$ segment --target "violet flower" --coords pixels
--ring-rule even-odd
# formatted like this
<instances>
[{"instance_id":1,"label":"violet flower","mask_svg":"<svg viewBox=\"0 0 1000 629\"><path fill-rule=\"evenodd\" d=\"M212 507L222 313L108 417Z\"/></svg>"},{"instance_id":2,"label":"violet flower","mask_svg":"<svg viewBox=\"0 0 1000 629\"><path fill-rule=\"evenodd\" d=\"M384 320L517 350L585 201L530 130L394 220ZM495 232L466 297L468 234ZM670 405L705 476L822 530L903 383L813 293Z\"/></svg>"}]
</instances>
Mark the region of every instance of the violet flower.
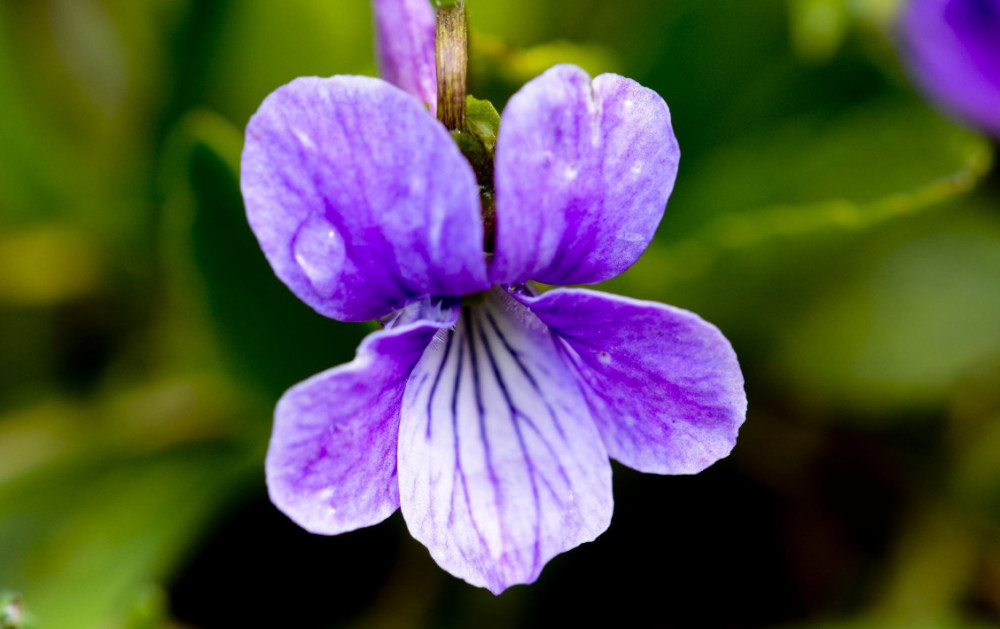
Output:
<instances>
[{"instance_id":1,"label":"violet flower","mask_svg":"<svg viewBox=\"0 0 1000 629\"><path fill-rule=\"evenodd\" d=\"M904 59L913 77L930 98L957 117L1000 139L1000 0L912 0L905 6L900 19L900 41Z\"/></svg>"},{"instance_id":2,"label":"violet flower","mask_svg":"<svg viewBox=\"0 0 1000 629\"><path fill-rule=\"evenodd\" d=\"M277 276L318 313L346 322L381 318L385 327L364 339L354 360L294 385L279 401L265 469L271 500L294 521L313 533L336 534L379 523L400 507L408 528L444 570L497 594L512 584L533 582L551 557L598 536L609 524L613 508L610 457L641 471L664 474L696 473L730 452L747 409L742 376L732 347L717 329L686 310L579 288L559 288L540 294L531 283L590 284L616 276L636 261L651 240L673 186L680 157L667 106L657 94L624 77L606 73L593 80L579 68L561 64L530 82L511 98L504 111L495 150L495 247L486 252L479 185L449 132L426 110L435 96L411 76L410 94L380 79L352 76L296 79L268 96L248 125L242 161L242 186L249 222ZM382 46L383 68L421 67L421 50L408 60Z\"/></svg>"}]
</instances>

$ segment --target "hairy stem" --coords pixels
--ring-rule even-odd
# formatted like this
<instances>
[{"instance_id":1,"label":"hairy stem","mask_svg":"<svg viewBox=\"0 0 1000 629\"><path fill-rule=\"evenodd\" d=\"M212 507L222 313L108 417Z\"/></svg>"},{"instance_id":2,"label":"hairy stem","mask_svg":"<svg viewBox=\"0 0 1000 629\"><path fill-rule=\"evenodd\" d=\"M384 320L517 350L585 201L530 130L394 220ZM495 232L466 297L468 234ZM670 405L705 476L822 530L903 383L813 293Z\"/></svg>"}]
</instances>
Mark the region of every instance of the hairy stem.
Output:
<instances>
[{"instance_id":1,"label":"hairy stem","mask_svg":"<svg viewBox=\"0 0 1000 629\"><path fill-rule=\"evenodd\" d=\"M468 30L466 14L463 1L445 6L443 2L437 9L436 18L436 62L438 82L438 98L437 117L449 130L463 130L465 125L466 87L468 52Z\"/></svg>"}]
</instances>

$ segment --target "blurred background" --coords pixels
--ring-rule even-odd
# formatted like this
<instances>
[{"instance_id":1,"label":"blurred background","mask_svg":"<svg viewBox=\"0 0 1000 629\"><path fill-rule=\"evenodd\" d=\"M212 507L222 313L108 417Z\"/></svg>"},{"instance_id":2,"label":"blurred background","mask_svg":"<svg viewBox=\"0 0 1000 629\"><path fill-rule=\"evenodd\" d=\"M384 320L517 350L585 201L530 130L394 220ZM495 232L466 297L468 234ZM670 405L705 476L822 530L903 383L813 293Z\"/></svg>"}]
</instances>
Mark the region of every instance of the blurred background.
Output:
<instances>
[{"instance_id":1,"label":"blurred background","mask_svg":"<svg viewBox=\"0 0 1000 629\"><path fill-rule=\"evenodd\" d=\"M532 587L518 586L497 597L448 576L408 534L399 513L380 526L333 538L307 535L268 503L262 465L275 401L288 386L348 359L371 326L333 322L313 313L275 279L246 224L237 179L243 127L266 94L299 75L375 74L370 7L364 0L1 0L0 5L0 588L18 592L42 629L284 627L540 627L591 624L670 627L973 628L1000 626L1000 178L993 164L995 144L933 110L910 83L893 46L894 2L883 0L468 0L472 30L472 93L501 107L520 85L557 61L625 74L658 91L670 104L683 155L677 187L655 241L639 263L604 289L692 309L719 326L735 345L746 378L751 410L733 455L695 477L656 477L615 466L615 520L599 540L555 558Z\"/></svg>"}]
</instances>

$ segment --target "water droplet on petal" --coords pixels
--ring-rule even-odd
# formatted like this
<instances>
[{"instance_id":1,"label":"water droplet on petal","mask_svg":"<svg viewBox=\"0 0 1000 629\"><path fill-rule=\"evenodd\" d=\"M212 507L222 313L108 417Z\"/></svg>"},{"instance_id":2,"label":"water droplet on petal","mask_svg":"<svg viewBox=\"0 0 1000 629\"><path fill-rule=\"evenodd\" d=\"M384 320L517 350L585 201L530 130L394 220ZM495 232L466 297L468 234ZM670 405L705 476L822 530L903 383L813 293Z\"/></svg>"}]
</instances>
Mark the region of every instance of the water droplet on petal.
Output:
<instances>
[{"instance_id":1,"label":"water droplet on petal","mask_svg":"<svg viewBox=\"0 0 1000 629\"><path fill-rule=\"evenodd\" d=\"M610 364L612 361L610 354L604 351L600 351L597 355L599 362L606 365Z\"/></svg>"},{"instance_id":2,"label":"water droplet on petal","mask_svg":"<svg viewBox=\"0 0 1000 629\"><path fill-rule=\"evenodd\" d=\"M313 150L316 148L316 144L312 139L309 134L304 131L300 130L295 130L294 132L297 139L299 140L300 144L304 149Z\"/></svg>"},{"instance_id":3,"label":"water droplet on petal","mask_svg":"<svg viewBox=\"0 0 1000 629\"><path fill-rule=\"evenodd\" d=\"M344 241L332 224L320 214L312 214L300 227L293 242L293 252L295 260L316 292L324 298L331 298L335 293L342 271L345 255Z\"/></svg>"}]
</instances>

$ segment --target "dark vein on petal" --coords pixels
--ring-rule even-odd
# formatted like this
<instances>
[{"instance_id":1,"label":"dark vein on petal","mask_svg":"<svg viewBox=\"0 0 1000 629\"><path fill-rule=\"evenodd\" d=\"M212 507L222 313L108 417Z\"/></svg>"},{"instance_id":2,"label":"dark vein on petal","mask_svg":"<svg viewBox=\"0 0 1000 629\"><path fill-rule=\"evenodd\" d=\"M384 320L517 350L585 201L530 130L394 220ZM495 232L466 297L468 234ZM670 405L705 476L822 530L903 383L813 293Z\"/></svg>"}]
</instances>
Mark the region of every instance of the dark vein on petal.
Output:
<instances>
[{"instance_id":1,"label":"dark vein on petal","mask_svg":"<svg viewBox=\"0 0 1000 629\"><path fill-rule=\"evenodd\" d=\"M541 431L532 419L517 409L518 416L532 431L542 443L548 452L557 463L558 470L568 488L572 488L572 482L562 463L559 455L547 437ZM561 502L562 500L559 495L554 493L554 496Z\"/></svg>"},{"instance_id":2,"label":"dark vein on petal","mask_svg":"<svg viewBox=\"0 0 1000 629\"><path fill-rule=\"evenodd\" d=\"M426 427L425 438L429 441L432 434L432 406L438 386L440 382L442 375L447 365L451 350L455 333L454 331L449 331L446 346L430 391L428 396L427 409L427 423ZM456 381L456 391L457 389L457 379ZM461 367L461 363L459 363L459 368Z\"/></svg>"},{"instance_id":3,"label":"dark vein on petal","mask_svg":"<svg viewBox=\"0 0 1000 629\"><path fill-rule=\"evenodd\" d=\"M478 525L472 509L467 479L461 463L458 428L458 401L462 372L463 374L464 342L460 348L455 387L453 394L451 407L453 443L455 462L454 470L459 477L471 525L484 549L489 549L485 538ZM470 357L472 361L477 398L479 394L478 385L478 377L475 364L474 353L470 337L469 341ZM453 522L454 508L454 482L453 482L449 520ZM463 320L468 321L468 314L467 309L463 309ZM461 327L456 329L456 334L461 331ZM466 333L465 337L469 339L470 334Z\"/></svg>"},{"instance_id":4,"label":"dark vein on petal","mask_svg":"<svg viewBox=\"0 0 1000 629\"><path fill-rule=\"evenodd\" d=\"M486 434L485 417L485 411L482 398L482 385L479 373L478 356L476 351L474 327L470 309L465 307L462 314L467 328L467 337L469 345L469 356L472 370L476 403L477 407L480 438L484 451L486 466L491 484L494 488L493 496L495 509L498 517L503 513L502 506L502 497L499 483L492 460L492 451ZM500 539L503 540L503 532Z\"/></svg>"},{"instance_id":5,"label":"dark vein on petal","mask_svg":"<svg viewBox=\"0 0 1000 629\"><path fill-rule=\"evenodd\" d=\"M511 420L528 473L531 486L535 513L534 528L533 561L533 568L537 567L540 561L541 507L536 474L537 470L526 445L520 425L519 418L523 416L514 404L507 386L502 376L489 342L485 334L486 330L485 326L481 326L479 332L479 338L492 369L494 377L507 404Z\"/></svg>"},{"instance_id":6,"label":"dark vein on petal","mask_svg":"<svg viewBox=\"0 0 1000 629\"><path fill-rule=\"evenodd\" d=\"M545 396L538 383L520 357L519 353L509 342L497 324L491 313L487 311L485 315L493 330L504 347L531 385L535 392L542 401L553 421L554 426L565 443L567 438L562 426L557 417L557 415Z\"/></svg>"}]
</instances>

